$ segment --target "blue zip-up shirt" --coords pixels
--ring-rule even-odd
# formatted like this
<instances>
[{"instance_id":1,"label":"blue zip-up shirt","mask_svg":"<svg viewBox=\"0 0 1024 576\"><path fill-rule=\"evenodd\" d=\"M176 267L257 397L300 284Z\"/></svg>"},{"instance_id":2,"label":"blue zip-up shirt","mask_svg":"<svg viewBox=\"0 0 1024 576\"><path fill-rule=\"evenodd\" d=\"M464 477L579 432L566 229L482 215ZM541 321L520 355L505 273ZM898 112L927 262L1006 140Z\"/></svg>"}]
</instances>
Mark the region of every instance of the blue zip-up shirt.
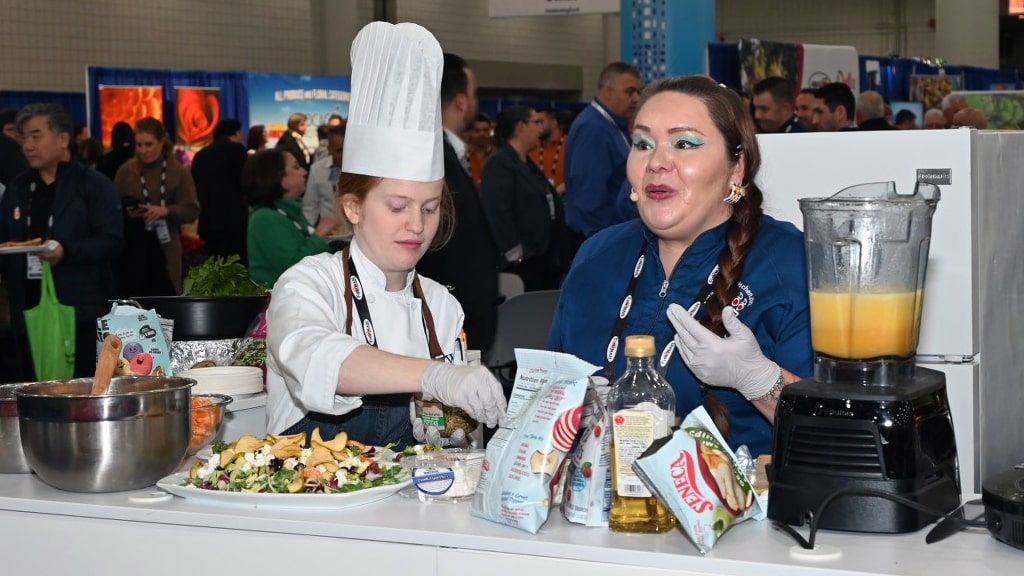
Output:
<instances>
[{"instance_id":1,"label":"blue zip-up shirt","mask_svg":"<svg viewBox=\"0 0 1024 576\"><path fill-rule=\"evenodd\" d=\"M603 367L610 338L645 238L650 242L614 362L616 377L625 370L624 340L627 335L646 334L654 335L659 356L676 334L665 312L671 302L690 308L707 282L725 244L727 222L699 235L670 272L663 296L666 275L660 264L658 238L637 219L606 229L583 244L564 283L547 347L552 350L570 353ZM806 377L812 374L812 355L804 238L794 226L763 215L759 231L747 257L734 306L739 310L739 319L755 334L765 356L796 375ZM738 392L727 388L714 388L710 393L724 401L730 411L730 444L734 449L745 443L754 456L771 452L772 424ZM677 352L672 351L664 374L676 393L676 415L683 417L702 403L699 383Z\"/></svg>"}]
</instances>

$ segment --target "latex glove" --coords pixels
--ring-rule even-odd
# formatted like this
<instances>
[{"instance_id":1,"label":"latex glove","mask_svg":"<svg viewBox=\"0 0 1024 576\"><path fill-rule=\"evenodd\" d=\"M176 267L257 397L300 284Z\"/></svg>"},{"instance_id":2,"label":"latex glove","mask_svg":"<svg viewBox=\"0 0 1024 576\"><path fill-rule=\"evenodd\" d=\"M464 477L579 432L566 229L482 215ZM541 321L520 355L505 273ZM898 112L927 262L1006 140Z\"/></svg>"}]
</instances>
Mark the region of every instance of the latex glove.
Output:
<instances>
[{"instance_id":1,"label":"latex glove","mask_svg":"<svg viewBox=\"0 0 1024 576\"><path fill-rule=\"evenodd\" d=\"M441 430L434 426L425 426L420 418L413 417L412 422L413 434L418 443L431 444L443 447L452 447L465 448L472 446L464 430L460 429L456 429L451 436L446 438L441 436Z\"/></svg>"},{"instance_id":2,"label":"latex glove","mask_svg":"<svg viewBox=\"0 0 1024 576\"><path fill-rule=\"evenodd\" d=\"M675 343L682 359L699 380L711 386L734 388L750 400L761 398L770 392L780 378L781 372L778 365L764 356L754 335L738 318L736 310L732 307L726 307L722 313L722 323L730 335L723 338L710 331L693 318L685 308L676 304L670 304L667 314L676 331Z\"/></svg>"},{"instance_id":3,"label":"latex glove","mask_svg":"<svg viewBox=\"0 0 1024 576\"><path fill-rule=\"evenodd\" d=\"M496 427L504 416L507 406L502 386L486 366L457 365L434 361L430 364L423 374L421 383L424 400L437 400L446 405L460 408L467 412L471 418L491 428Z\"/></svg>"}]
</instances>

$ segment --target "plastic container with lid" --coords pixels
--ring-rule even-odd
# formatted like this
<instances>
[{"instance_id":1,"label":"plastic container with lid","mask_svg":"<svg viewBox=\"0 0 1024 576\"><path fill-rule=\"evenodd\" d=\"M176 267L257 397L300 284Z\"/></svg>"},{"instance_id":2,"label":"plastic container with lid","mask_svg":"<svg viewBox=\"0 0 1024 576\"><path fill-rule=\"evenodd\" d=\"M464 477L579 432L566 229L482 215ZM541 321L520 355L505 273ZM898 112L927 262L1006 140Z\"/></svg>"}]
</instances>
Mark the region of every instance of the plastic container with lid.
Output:
<instances>
[{"instance_id":1,"label":"plastic container with lid","mask_svg":"<svg viewBox=\"0 0 1024 576\"><path fill-rule=\"evenodd\" d=\"M414 493L423 502L443 501L448 502L459 502L473 497L481 474L485 451L474 449L463 449L453 448L405 458L402 461L410 470L414 488L402 492L403 496L412 497Z\"/></svg>"}]
</instances>

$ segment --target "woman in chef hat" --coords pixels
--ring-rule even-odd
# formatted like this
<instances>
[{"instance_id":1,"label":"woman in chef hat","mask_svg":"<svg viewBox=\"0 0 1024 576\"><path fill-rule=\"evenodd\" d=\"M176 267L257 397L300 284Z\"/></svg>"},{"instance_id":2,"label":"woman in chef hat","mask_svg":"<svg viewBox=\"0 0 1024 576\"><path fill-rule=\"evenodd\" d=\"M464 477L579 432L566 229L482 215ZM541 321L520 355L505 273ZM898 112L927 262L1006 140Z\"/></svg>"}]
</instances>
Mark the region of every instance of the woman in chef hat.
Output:
<instances>
[{"instance_id":1,"label":"woman in chef hat","mask_svg":"<svg viewBox=\"0 0 1024 576\"><path fill-rule=\"evenodd\" d=\"M464 366L464 349L459 338L464 316L460 303L440 284L417 275L414 267L426 251L446 234L439 231L452 212L444 187L440 92L443 53L435 38L418 24L373 22L361 30L352 44L352 90L338 206L354 228L350 247L342 252L307 257L284 273L275 285L267 317L268 432L282 435L317 429L326 440L340 431L365 444L406 446L415 443L409 405L412 393L463 410L472 418L492 428L505 413L506 403L501 386L485 366Z\"/></svg>"}]
</instances>

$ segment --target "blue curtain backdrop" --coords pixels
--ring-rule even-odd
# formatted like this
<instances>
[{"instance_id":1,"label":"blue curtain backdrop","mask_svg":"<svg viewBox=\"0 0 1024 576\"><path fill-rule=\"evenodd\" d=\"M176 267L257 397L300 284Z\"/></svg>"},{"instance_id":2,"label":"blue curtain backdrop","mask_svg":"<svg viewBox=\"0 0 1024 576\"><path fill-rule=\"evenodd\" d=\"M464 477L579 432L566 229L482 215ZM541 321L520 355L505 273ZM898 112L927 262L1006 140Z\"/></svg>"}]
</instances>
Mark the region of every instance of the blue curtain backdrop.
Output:
<instances>
[{"instance_id":1,"label":"blue curtain backdrop","mask_svg":"<svg viewBox=\"0 0 1024 576\"><path fill-rule=\"evenodd\" d=\"M954 66L936 67L908 58L892 58L868 56L859 57L860 71L860 87L865 90L872 87L888 101L901 101L908 100L910 95L910 76L915 75L937 75L941 70L948 75L963 75L963 90L979 91L990 90L993 84L1011 84L1018 87L1021 80L1021 71L1013 70L1008 71L968 66ZM719 82L731 87L738 87L740 83L740 68L738 47L737 43L710 43L707 48L708 54L708 74ZM866 68L869 61L878 61L878 75L874 78L870 78Z\"/></svg>"},{"instance_id":2,"label":"blue curtain backdrop","mask_svg":"<svg viewBox=\"0 0 1024 576\"><path fill-rule=\"evenodd\" d=\"M19 91L3 90L0 94L0 108L21 108L29 104L42 102L47 103L55 103L64 107L71 114L73 125L87 124L86 101L85 94L80 92Z\"/></svg>"},{"instance_id":3,"label":"blue curtain backdrop","mask_svg":"<svg viewBox=\"0 0 1024 576\"><path fill-rule=\"evenodd\" d=\"M89 67L87 92L89 96L88 109L90 129L93 138L100 139L98 90L100 85L145 86L161 86L163 90L163 122L169 135L176 134L175 115L173 100L175 86L187 86L220 88L220 119L235 118L247 129L249 124L249 108L247 84L244 72L222 71L194 71Z\"/></svg>"}]
</instances>

